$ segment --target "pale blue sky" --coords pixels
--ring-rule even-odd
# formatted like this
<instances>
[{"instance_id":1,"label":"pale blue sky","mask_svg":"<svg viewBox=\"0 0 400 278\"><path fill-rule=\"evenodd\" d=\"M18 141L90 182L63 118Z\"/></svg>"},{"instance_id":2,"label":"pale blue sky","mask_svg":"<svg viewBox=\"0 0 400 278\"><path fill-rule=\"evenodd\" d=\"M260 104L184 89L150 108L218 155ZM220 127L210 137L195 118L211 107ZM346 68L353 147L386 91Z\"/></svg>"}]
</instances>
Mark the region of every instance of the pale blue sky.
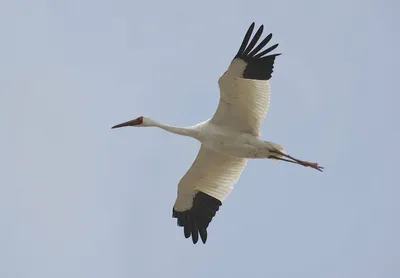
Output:
<instances>
[{"instance_id":1,"label":"pale blue sky","mask_svg":"<svg viewBox=\"0 0 400 278\"><path fill-rule=\"evenodd\" d=\"M400 278L400 206L399 158L400 123L398 77L400 64L399 1L383 1L197 1L32 1L2 0L0 4L0 221L0 278L203 277ZM272 81L272 98L270 110L262 129L263 139L279 143L295 156L320 163L327 169L324 173L283 163L259 160L249 162L239 182L210 226L208 243L193 245L171 217L177 184L197 154L199 143L194 140L169 134L156 129L136 129L110 130L111 125L145 114L168 124L189 125L208 119L214 112L219 98L217 81L234 56L249 25L253 20L274 35L272 43L280 43Z\"/></svg>"}]
</instances>

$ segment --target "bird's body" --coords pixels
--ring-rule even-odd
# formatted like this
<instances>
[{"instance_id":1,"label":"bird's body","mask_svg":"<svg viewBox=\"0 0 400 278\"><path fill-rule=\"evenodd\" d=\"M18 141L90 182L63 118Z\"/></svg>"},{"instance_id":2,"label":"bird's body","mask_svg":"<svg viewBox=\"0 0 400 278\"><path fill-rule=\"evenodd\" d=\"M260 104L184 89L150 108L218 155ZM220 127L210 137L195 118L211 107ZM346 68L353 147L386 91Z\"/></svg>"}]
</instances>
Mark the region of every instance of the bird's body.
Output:
<instances>
[{"instance_id":1,"label":"bird's body","mask_svg":"<svg viewBox=\"0 0 400 278\"><path fill-rule=\"evenodd\" d=\"M268 158L271 154L269 150L277 148L278 150L283 151L283 147L271 142L261 140L259 137L252 134L240 132L233 130L228 127L222 127L212 123L211 120L209 120L189 128L193 130L193 138L195 138L201 142L203 146L218 152L241 158Z\"/></svg>"},{"instance_id":2,"label":"bird's body","mask_svg":"<svg viewBox=\"0 0 400 278\"><path fill-rule=\"evenodd\" d=\"M323 169L318 164L296 159L284 153L283 147L278 144L261 140L260 135L260 127L266 115L269 106L270 96L269 80L272 74L275 57L281 54L266 55L277 47L277 44L262 51L263 47L271 40L272 34L268 35L265 39L256 46L263 30L263 25L259 29L250 42L250 38L254 27L254 22L248 30L238 52L227 70L219 79L220 95L220 101L216 112L209 120L190 127L176 127L163 124L149 118L141 116L134 120L117 125L113 127L136 126L140 127L151 126L157 127L173 133L197 139L201 144L200 150L193 164L179 182L177 198L173 207L173 217L177 219L178 226L183 226L185 238L192 237L193 243L197 243L199 235L204 244L207 239L207 228L224 200L230 193L246 165L248 159L265 158L280 160L314 168L320 171Z\"/></svg>"}]
</instances>

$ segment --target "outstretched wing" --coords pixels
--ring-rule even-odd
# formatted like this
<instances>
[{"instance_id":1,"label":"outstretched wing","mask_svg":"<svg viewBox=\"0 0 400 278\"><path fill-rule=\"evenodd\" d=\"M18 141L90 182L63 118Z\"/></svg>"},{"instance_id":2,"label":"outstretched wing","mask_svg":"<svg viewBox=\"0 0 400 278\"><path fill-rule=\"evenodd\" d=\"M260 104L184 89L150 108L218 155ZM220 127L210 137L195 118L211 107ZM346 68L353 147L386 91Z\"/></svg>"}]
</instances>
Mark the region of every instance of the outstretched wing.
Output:
<instances>
[{"instance_id":1,"label":"outstretched wing","mask_svg":"<svg viewBox=\"0 0 400 278\"><path fill-rule=\"evenodd\" d=\"M270 87L268 81L271 77L273 70L275 58L278 54L266 55L278 47L278 43L264 50L263 49L273 37L271 33L256 46L263 32L263 24L257 31L251 41L249 41L255 25L252 23L245 36L238 52L232 61L227 71L219 78L220 96L220 101L216 112L211 120L212 123L226 127L240 132L249 133L258 136L260 127L266 115L269 106L270 96Z\"/></svg>"},{"instance_id":2,"label":"outstretched wing","mask_svg":"<svg viewBox=\"0 0 400 278\"><path fill-rule=\"evenodd\" d=\"M191 167L179 182L178 189L178 195L173 208L173 212L172 216L177 219L177 224L184 228L184 234L186 238L192 237L193 243L197 243L199 235L204 244L207 239L207 228L212 219L215 215L225 198L229 195L233 188L233 186L238 180L246 164L247 159L230 156L210 149L202 145L198 154Z\"/></svg>"}]
</instances>

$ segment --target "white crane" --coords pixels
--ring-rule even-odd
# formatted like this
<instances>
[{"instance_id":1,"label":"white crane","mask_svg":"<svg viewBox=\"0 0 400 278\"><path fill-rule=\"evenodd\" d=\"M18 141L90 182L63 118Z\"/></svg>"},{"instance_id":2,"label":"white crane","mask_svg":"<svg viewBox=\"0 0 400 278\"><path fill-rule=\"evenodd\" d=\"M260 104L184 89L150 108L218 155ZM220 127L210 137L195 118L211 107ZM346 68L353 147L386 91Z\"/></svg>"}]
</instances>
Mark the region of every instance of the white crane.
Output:
<instances>
[{"instance_id":1,"label":"white crane","mask_svg":"<svg viewBox=\"0 0 400 278\"><path fill-rule=\"evenodd\" d=\"M256 46L263 32L263 24L257 31L251 41L250 40L255 24L252 23L245 36L238 52L232 61L228 69L219 79L220 99L217 110L211 119L193 126L185 127L176 127L160 123L148 117L141 116L133 120L116 125L111 128L132 126L137 127L158 127L169 132L197 139L201 144L200 151L190 168L180 181L178 185L177 198L173 207L172 217L177 219L177 225L184 228L184 234L187 239L192 235L192 240L195 245L200 237L204 244L207 239L207 227L223 202L233 189L233 185L237 182L249 158L266 158L290 162L322 171L323 167L315 163L299 160L285 153L283 147L275 143L264 141L259 137L261 125L265 117L269 105L270 93L269 80L273 71L274 60L279 54L266 55L279 46L276 44L262 51L272 37L271 33Z\"/></svg>"}]
</instances>

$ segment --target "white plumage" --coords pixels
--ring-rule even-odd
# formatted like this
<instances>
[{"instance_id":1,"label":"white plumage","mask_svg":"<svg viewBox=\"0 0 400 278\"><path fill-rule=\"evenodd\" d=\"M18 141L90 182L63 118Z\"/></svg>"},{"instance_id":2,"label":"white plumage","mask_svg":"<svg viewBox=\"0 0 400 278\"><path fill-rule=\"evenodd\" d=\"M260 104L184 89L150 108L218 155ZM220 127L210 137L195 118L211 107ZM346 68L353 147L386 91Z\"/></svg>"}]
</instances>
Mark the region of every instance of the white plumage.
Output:
<instances>
[{"instance_id":1,"label":"white plumage","mask_svg":"<svg viewBox=\"0 0 400 278\"><path fill-rule=\"evenodd\" d=\"M260 127L265 117L269 107L270 95L270 88L268 80L261 80L245 79L241 77L245 63L244 60L235 58L232 62L227 72L219 79L220 97L220 101L216 113L210 121L217 125L226 127L239 132L248 133L258 137Z\"/></svg>"},{"instance_id":2,"label":"white plumage","mask_svg":"<svg viewBox=\"0 0 400 278\"><path fill-rule=\"evenodd\" d=\"M198 154L195 160L190 168L180 181L178 185L178 195L174 207L178 211L184 211L190 209L192 206L194 194L200 191L205 193L221 201L222 202L230 193L233 188L233 184L237 182L247 162L247 158L235 157L213 150L202 145Z\"/></svg>"},{"instance_id":3,"label":"white plumage","mask_svg":"<svg viewBox=\"0 0 400 278\"><path fill-rule=\"evenodd\" d=\"M177 219L178 226L183 226L186 239L191 236L193 243L197 243L199 235L204 244L207 239L207 228L224 200L230 193L238 180L249 158L267 158L280 160L298 164L322 171L323 167L313 163L296 159L284 153L283 147L275 143L260 140L260 127L266 115L269 106L270 96L269 80L272 74L275 57L281 54L266 55L276 48L278 43L265 50L261 50L273 38L271 33L256 46L263 32L263 25L258 29L250 42L250 38L254 28L254 23L252 23L245 36L238 52L232 61L228 69L219 79L220 101L217 109L213 117L206 121L190 127L176 127L162 124L148 117L140 117L113 127L135 126L139 127L154 126L179 135L189 136L198 140L201 144L200 150L191 167L179 182L177 198L173 208L173 217Z\"/></svg>"}]
</instances>

